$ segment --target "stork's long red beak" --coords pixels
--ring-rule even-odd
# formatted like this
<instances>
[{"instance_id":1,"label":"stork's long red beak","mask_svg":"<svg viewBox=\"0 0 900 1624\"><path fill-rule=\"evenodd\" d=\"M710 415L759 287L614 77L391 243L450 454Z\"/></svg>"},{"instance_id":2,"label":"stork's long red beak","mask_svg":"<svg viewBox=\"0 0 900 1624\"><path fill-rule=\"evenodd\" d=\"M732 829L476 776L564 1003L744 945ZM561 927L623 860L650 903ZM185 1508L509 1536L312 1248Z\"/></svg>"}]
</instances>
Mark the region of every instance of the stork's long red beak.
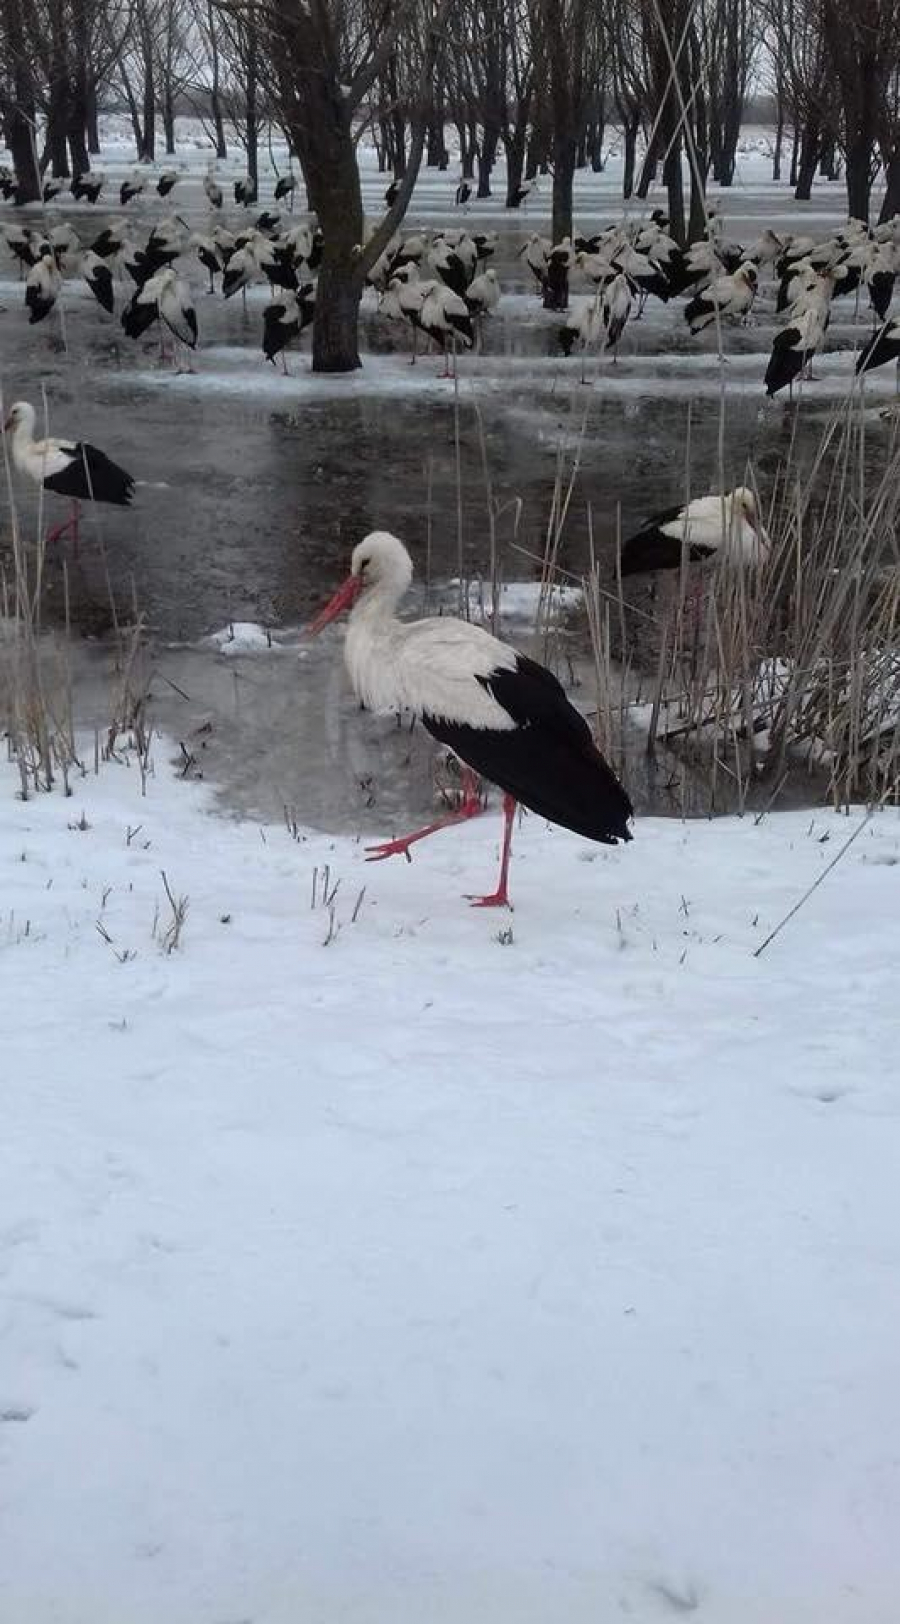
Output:
<instances>
[{"instance_id":1,"label":"stork's long red beak","mask_svg":"<svg viewBox=\"0 0 900 1624\"><path fill-rule=\"evenodd\" d=\"M361 576L350 575L307 628L307 635L313 636L319 633L325 626L352 607L362 588L363 581Z\"/></svg>"}]
</instances>

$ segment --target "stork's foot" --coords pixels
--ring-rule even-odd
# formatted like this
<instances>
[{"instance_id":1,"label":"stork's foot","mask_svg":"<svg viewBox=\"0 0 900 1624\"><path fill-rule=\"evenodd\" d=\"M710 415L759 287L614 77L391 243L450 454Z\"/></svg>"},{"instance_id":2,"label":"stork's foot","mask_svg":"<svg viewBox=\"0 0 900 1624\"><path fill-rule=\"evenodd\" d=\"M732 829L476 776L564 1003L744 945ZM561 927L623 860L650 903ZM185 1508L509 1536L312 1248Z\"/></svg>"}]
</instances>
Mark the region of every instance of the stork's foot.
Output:
<instances>
[{"instance_id":1,"label":"stork's foot","mask_svg":"<svg viewBox=\"0 0 900 1624\"><path fill-rule=\"evenodd\" d=\"M366 848L366 861L370 862L383 860L396 855L404 855L409 863L411 862L410 847L413 842L412 837L398 837L398 838Z\"/></svg>"},{"instance_id":2,"label":"stork's foot","mask_svg":"<svg viewBox=\"0 0 900 1624\"><path fill-rule=\"evenodd\" d=\"M493 893L485 896L472 896L467 894L466 898L472 907L484 908L505 907L512 911L512 906L505 886Z\"/></svg>"}]
</instances>

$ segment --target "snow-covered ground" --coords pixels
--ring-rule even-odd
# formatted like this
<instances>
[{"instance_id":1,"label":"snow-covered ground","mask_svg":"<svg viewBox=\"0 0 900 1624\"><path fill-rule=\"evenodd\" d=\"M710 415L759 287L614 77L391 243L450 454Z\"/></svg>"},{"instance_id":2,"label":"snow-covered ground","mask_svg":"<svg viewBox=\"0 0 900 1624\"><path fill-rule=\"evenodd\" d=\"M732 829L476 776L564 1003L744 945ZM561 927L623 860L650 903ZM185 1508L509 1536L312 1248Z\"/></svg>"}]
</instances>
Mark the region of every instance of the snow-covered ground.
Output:
<instances>
[{"instance_id":1,"label":"snow-covered ground","mask_svg":"<svg viewBox=\"0 0 900 1624\"><path fill-rule=\"evenodd\" d=\"M639 821L630 847L604 851L529 818L516 838L513 916L470 911L460 894L492 883L499 822L496 812L426 844L414 862L368 866L357 843L219 817L210 790L177 781L161 740L145 797L135 762L111 763L61 794L19 802L11 767L0 769L0 944L5 1008L0 1260L4 1291L0 1370L1 1618L11 1624L542 1624L696 1617L722 1624L895 1624L899 1586L898 1271L900 818L879 813L761 959L753 950L830 862L862 818L820 813L701 823ZM175 899L190 899L179 946L166 953L170 912L162 872Z\"/></svg>"}]
</instances>

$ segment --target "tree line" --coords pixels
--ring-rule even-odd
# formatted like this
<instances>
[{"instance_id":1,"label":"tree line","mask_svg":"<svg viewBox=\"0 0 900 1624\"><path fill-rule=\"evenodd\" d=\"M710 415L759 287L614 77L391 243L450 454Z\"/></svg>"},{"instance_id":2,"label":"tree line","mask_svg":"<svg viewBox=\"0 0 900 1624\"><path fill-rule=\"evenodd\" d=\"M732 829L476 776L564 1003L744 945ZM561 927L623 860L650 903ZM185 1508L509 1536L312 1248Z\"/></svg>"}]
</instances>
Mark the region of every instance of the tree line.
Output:
<instances>
[{"instance_id":1,"label":"tree line","mask_svg":"<svg viewBox=\"0 0 900 1624\"><path fill-rule=\"evenodd\" d=\"M900 212L900 0L28 0L0 0L0 118L23 200L40 196L42 175L82 171L96 152L98 107L127 109L139 160L158 157L158 130L166 153L174 152L176 110L194 111L205 123L217 157L236 138L255 181L260 142L280 130L297 158L325 235L314 338L314 365L342 370L355 363L356 314L366 274L402 220L421 166L450 167L450 138L479 198L495 194L502 155L502 202L517 208L524 183L542 174L551 193L553 240L572 234L573 179L581 166L602 170L612 147L621 152L623 197L646 197L655 181L665 186L671 234L685 244L704 232L706 183L732 184L748 98L765 89L774 107L773 173L808 199L817 174L845 176L849 214L868 221L876 180L885 182L883 216ZM399 181L394 203L373 226L364 221L357 154L363 141L374 143L380 167Z\"/></svg>"}]
</instances>

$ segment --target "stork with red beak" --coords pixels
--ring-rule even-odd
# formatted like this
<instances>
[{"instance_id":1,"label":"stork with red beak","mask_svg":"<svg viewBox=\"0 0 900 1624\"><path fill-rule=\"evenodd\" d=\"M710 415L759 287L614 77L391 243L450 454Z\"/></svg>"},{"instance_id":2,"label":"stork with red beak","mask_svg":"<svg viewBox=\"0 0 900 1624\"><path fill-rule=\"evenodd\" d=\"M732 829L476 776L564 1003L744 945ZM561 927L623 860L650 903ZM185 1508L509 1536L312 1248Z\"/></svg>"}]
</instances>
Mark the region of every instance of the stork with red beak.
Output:
<instances>
[{"instance_id":1,"label":"stork with red beak","mask_svg":"<svg viewBox=\"0 0 900 1624\"><path fill-rule=\"evenodd\" d=\"M352 687L365 708L382 712L411 711L435 739L452 749L466 767L503 790L504 828L499 881L493 894L472 899L477 906L509 906L508 877L516 803L591 840L607 844L629 840L632 808L628 795L594 743L589 726L551 672L477 626L449 616L401 623L394 613L412 582L413 564L403 543L387 532L373 532L357 545L352 555L350 575L310 626L313 635L346 611L351 611L344 652ZM473 816L481 806L470 785L458 810L408 835L368 848L368 861L409 854L412 845L440 829Z\"/></svg>"}]
</instances>

